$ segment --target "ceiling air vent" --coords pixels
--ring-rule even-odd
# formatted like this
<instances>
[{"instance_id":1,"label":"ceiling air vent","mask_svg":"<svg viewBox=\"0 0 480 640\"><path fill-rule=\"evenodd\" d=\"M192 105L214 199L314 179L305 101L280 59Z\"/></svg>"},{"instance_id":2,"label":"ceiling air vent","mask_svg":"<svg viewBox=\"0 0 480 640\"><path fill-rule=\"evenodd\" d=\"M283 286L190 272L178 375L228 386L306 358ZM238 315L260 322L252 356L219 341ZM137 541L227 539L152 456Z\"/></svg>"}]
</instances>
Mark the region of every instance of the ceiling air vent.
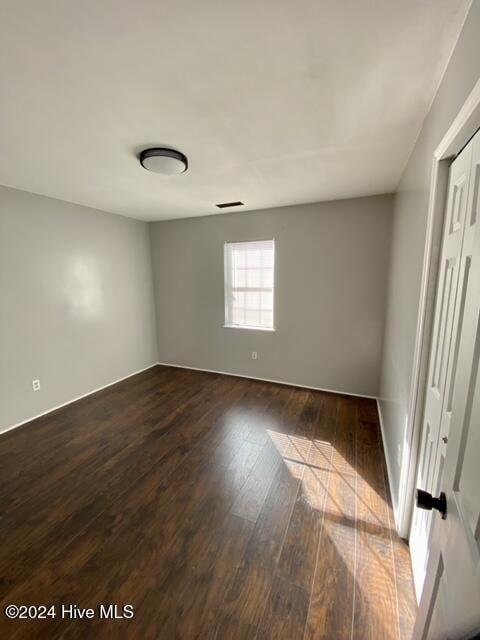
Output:
<instances>
[{"instance_id":1,"label":"ceiling air vent","mask_svg":"<svg viewBox=\"0 0 480 640\"><path fill-rule=\"evenodd\" d=\"M221 208L236 207L245 205L244 204L244 203L240 201L237 201L233 202L229 202L216 204L216 207Z\"/></svg>"}]
</instances>

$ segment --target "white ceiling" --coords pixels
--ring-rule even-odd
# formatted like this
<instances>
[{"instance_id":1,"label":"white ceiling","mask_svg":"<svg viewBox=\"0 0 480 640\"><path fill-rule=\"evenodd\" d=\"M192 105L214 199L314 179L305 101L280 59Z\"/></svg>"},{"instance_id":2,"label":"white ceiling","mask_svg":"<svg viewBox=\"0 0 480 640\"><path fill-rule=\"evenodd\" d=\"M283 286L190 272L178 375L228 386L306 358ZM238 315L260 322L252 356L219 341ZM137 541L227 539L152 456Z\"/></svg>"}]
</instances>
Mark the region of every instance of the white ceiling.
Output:
<instances>
[{"instance_id":1,"label":"white ceiling","mask_svg":"<svg viewBox=\"0 0 480 640\"><path fill-rule=\"evenodd\" d=\"M0 184L22 189L137 218L151 220L220 213L214 203L241 200L252 209L388 192L395 190L454 45L469 5L469 0L13 0L2 0L0 8ZM135 155L145 146L174 146L188 155L191 164L187 174L163 177L143 170Z\"/></svg>"}]
</instances>

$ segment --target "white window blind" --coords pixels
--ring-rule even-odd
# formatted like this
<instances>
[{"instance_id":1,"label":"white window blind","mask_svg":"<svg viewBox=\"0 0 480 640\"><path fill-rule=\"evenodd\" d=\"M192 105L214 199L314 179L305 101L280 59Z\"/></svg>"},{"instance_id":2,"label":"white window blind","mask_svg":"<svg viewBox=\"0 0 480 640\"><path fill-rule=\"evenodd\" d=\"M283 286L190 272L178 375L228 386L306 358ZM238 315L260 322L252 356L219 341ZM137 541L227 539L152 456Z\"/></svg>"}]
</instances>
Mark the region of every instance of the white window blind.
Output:
<instances>
[{"instance_id":1,"label":"white window blind","mask_svg":"<svg viewBox=\"0 0 480 640\"><path fill-rule=\"evenodd\" d=\"M274 239L264 241L238 242L229 242L225 244L225 325L230 326L263 329L274 329Z\"/></svg>"}]
</instances>

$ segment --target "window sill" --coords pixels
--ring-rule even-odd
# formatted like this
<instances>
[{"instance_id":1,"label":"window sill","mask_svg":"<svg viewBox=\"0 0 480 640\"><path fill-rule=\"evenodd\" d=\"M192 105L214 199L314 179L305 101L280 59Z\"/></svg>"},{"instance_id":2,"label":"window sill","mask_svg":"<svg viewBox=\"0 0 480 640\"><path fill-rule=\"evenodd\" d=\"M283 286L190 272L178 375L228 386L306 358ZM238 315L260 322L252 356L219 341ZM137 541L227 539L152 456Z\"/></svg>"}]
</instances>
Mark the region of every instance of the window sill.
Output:
<instances>
[{"instance_id":1,"label":"window sill","mask_svg":"<svg viewBox=\"0 0 480 640\"><path fill-rule=\"evenodd\" d=\"M276 332L276 329L274 328L259 327L242 325L238 325L224 324L224 328L237 329L253 331L272 332Z\"/></svg>"}]
</instances>

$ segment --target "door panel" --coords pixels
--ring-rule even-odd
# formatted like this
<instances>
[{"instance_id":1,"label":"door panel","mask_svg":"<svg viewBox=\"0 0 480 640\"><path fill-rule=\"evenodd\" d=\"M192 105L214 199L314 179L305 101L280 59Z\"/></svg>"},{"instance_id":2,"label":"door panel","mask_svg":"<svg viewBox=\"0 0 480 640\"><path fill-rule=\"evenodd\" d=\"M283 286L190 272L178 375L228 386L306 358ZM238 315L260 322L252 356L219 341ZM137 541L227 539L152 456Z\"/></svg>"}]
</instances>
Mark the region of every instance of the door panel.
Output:
<instances>
[{"instance_id":1,"label":"door panel","mask_svg":"<svg viewBox=\"0 0 480 640\"><path fill-rule=\"evenodd\" d=\"M430 634L438 640L448 640L448 636L446 632L445 607L445 602L446 596L444 587L443 576L444 568L442 556L439 556L438 561L432 599L432 611L428 626Z\"/></svg>"},{"instance_id":2,"label":"door panel","mask_svg":"<svg viewBox=\"0 0 480 640\"><path fill-rule=\"evenodd\" d=\"M472 151L464 236L460 261L458 291L451 352L446 379L447 396L438 432L448 441L439 440L437 457L438 477L442 479L435 492L444 491L447 496L447 518L443 521L436 512L432 517L431 543L429 548L427 570L414 633L415 640L462 639L480 631L480 370L480 227L477 223L479 215L480 137L478 134L469 146ZM443 474L440 468L443 463Z\"/></svg>"},{"instance_id":3,"label":"door panel","mask_svg":"<svg viewBox=\"0 0 480 640\"><path fill-rule=\"evenodd\" d=\"M448 321L451 315L453 309L456 284L456 267L457 261L454 256L446 260L444 267L445 271L443 275L443 289L439 307L440 313L438 336L435 347L432 380L432 391L438 400L442 393L442 384L446 367L446 354L448 350L447 333L450 327Z\"/></svg>"},{"instance_id":4,"label":"door panel","mask_svg":"<svg viewBox=\"0 0 480 640\"><path fill-rule=\"evenodd\" d=\"M432 339L420 453L417 486L431 493L435 493L442 482L446 445L442 438L448 438L451 408L447 399L451 393L452 375L457 366L459 344L457 339L459 318L463 312L462 293L467 288L465 282L469 272L463 267L462 258L472 153L470 144L451 165L437 293ZM417 599L420 599L428 561L431 539L432 513L416 510L413 517L410 541L413 570Z\"/></svg>"},{"instance_id":5,"label":"door panel","mask_svg":"<svg viewBox=\"0 0 480 640\"><path fill-rule=\"evenodd\" d=\"M477 323L476 333L473 350L472 378L471 378L466 400L467 406L466 417L460 435L460 445L458 459L456 467L453 489L458 496L459 506L464 516L472 535L476 537L478 533L480 506L480 488L478 467L479 463L478 456L480 449L480 390L478 386L478 372L480 341L480 327ZM472 416L467 415L471 412Z\"/></svg>"}]
</instances>

